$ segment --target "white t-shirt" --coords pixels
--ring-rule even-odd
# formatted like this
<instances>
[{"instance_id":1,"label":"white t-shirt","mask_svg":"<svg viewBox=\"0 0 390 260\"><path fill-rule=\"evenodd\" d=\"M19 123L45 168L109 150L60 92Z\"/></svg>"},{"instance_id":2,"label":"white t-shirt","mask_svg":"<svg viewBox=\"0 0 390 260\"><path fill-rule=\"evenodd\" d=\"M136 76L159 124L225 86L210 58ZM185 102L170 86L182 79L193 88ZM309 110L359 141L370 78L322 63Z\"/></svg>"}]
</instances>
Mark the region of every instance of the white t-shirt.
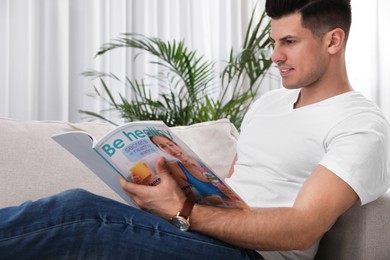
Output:
<instances>
[{"instance_id":1,"label":"white t-shirt","mask_svg":"<svg viewBox=\"0 0 390 260\"><path fill-rule=\"evenodd\" d=\"M389 125L377 107L358 92L353 91L338 95L314 104L294 109L294 105L299 95L299 90L278 89L267 93L255 102L244 118L237 146L238 159L235 165L234 175L226 181L247 203L251 207L292 207L301 187L317 165L321 164L336 174L353 188L358 195L362 205L376 199L387 190L390 184L389 145ZM318 243L310 249L305 251L260 252L267 259L302 259L313 258L318 247Z\"/></svg>"}]
</instances>

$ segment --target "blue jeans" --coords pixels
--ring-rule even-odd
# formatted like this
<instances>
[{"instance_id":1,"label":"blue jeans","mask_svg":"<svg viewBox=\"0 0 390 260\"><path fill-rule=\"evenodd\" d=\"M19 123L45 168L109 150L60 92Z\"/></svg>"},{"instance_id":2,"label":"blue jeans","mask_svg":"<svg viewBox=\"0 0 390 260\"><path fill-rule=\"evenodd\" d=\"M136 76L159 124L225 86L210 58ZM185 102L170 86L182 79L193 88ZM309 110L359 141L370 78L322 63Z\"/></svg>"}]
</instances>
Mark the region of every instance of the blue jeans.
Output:
<instances>
[{"instance_id":1,"label":"blue jeans","mask_svg":"<svg viewBox=\"0 0 390 260\"><path fill-rule=\"evenodd\" d=\"M195 232L182 232L163 219L148 213L118 202L92 194L83 190L69 190L54 196L33 202L27 202L19 206L0 209L0 259L140 259L263 259L254 251L236 247Z\"/></svg>"}]
</instances>

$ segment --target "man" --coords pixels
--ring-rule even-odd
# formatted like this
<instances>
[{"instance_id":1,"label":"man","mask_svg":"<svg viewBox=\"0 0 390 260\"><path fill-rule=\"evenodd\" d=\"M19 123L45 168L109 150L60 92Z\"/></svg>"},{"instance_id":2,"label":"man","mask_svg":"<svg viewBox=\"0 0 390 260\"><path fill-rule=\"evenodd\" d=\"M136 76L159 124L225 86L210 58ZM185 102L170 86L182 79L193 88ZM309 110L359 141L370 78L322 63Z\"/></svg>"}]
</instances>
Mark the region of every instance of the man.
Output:
<instances>
[{"instance_id":1,"label":"man","mask_svg":"<svg viewBox=\"0 0 390 260\"><path fill-rule=\"evenodd\" d=\"M169 174L162 158L156 166L162 180L158 186L152 187L120 181L124 190L143 211L80 191L72 191L18 207L0 210L4 225L0 224L0 257L14 256L16 247L22 256L41 257L65 256L69 258L152 259L169 259L173 258L194 259L300 259L314 258L320 238L343 213L355 204L365 204L376 199L389 188L389 125L375 106L352 88L349 83L345 63L345 51L351 20L350 1L311 0L266 0L266 12L272 19L271 37L275 44L272 60L278 65L285 89L269 92L257 101L245 117L238 143L234 172L226 181L251 206L250 210L218 208L189 203L183 192ZM184 229L189 228L189 232L182 231L168 223L173 219L178 220L174 224ZM184 219L174 217L179 214L192 218L189 226Z\"/></svg>"},{"instance_id":2,"label":"man","mask_svg":"<svg viewBox=\"0 0 390 260\"><path fill-rule=\"evenodd\" d=\"M389 134L388 125L374 106L353 90L348 80L345 62L345 51L351 20L350 1L287 1L269 0L266 4L266 12L272 19L271 34L275 47L272 59L278 65L283 85L287 90L274 91L266 95L255 104L246 116L238 145L238 155L234 175L226 181L252 207L251 211L219 209L195 205L191 213L191 230L208 235L241 247L262 250L307 250L299 252L261 252L263 256L271 258L281 256L300 259L313 257L319 240L341 214L357 203L364 204L374 200L386 190L389 184L388 167ZM167 199L172 190L145 188L122 182L123 187L140 207L163 217L168 220L181 209L185 199L178 190L176 197Z\"/></svg>"}]
</instances>

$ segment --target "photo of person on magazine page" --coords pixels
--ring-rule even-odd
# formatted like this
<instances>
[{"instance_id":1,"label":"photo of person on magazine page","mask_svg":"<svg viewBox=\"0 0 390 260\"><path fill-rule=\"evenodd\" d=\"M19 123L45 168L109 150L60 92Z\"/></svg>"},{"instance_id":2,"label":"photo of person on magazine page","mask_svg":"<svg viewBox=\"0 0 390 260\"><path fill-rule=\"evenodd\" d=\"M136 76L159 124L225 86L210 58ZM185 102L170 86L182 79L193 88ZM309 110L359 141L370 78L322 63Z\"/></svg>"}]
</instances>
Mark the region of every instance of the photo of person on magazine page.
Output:
<instances>
[{"instance_id":1,"label":"photo of person on magazine page","mask_svg":"<svg viewBox=\"0 0 390 260\"><path fill-rule=\"evenodd\" d=\"M219 180L211 170L201 162L188 155L182 147L169 137L163 134L156 135L149 136L150 140L159 148L163 151L176 158L177 160L167 162L167 166L175 179L188 197L195 201L210 205L221 205L232 206L241 202L220 179Z\"/></svg>"}]
</instances>

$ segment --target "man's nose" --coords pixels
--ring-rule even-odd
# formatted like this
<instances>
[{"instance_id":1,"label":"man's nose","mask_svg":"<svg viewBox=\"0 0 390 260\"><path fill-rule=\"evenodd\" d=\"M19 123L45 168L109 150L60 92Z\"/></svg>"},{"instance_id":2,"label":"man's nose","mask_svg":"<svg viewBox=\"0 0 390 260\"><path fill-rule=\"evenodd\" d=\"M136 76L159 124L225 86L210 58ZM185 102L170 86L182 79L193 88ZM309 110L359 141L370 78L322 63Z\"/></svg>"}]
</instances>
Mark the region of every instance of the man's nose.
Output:
<instances>
[{"instance_id":1,"label":"man's nose","mask_svg":"<svg viewBox=\"0 0 390 260\"><path fill-rule=\"evenodd\" d=\"M275 45L274 48L271 59L272 59L273 62L278 65L284 62L286 58L285 54L282 52L280 48Z\"/></svg>"}]
</instances>

